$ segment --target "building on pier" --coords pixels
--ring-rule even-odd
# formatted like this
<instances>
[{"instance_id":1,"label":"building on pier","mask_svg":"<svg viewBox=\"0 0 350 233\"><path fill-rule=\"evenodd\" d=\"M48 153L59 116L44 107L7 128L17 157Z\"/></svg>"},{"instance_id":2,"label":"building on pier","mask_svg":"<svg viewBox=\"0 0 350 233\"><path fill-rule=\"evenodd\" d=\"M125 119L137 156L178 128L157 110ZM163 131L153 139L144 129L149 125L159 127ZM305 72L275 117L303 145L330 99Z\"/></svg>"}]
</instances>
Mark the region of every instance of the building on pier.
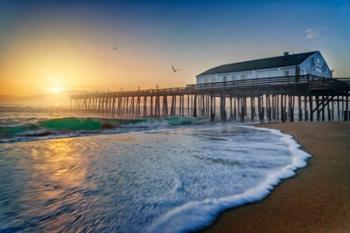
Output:
<instances>
[{"instance_id":1,"label":"building on pier","mask_svg":"<svg viewBox=\"0 0 350 233\"><path fill-rule=\"evenodd\" d=\"M218 82L226 82L240 80L276 77L307 75L312 75L325 78L332 78L332 72L327 64L327 63L319 51L314 51L312 52L308 52L296 54L290 54L286 52L281 56L259 59L241 62L222 65L212 68L196 76L197 84L213 83Z\"/></svg>"}]
</instances>

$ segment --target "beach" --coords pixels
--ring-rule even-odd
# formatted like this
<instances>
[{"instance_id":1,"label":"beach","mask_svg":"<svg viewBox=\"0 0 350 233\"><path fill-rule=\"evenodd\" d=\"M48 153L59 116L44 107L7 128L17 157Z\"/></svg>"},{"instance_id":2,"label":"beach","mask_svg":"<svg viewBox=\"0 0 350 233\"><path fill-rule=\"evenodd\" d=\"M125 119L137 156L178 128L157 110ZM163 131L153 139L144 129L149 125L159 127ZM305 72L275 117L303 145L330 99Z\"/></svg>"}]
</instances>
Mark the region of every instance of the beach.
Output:
<instances>
[{"instance_id":1,"label":"beach","mask_svg":"<svg viewBox=\"0 0 350 233\"><path fill-rule=\"evenodd\" d=\"M233 232L240 233L267 232L271 233L292 232L350 232L350 123L272 123L270 124L262 124L258 126L281 130L284 133L292 135L298 143L302 145L302 149L310 153L312 157L308 162L308 166L297 171L297 175L284 181L274 189L268 197L260 202L247 205L229 210L220 215L213 225L203 231L207 233L212 232Z\"/></svg>"}]
</instances>

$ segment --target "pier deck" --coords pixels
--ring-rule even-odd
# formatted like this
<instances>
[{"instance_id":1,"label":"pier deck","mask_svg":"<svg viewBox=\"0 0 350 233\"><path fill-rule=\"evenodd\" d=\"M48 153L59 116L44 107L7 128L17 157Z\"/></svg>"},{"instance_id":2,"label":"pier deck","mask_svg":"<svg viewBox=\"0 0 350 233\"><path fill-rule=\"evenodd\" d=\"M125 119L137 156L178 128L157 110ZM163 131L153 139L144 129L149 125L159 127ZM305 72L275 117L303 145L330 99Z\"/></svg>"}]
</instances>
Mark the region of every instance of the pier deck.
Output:
<instances>
[{"instance_id":1,"label":"pier deck","mask_svg":"<svg viewBox=\"0 0 350 233\"><path fill-rule=\"evenodd\" d=\"M199 84L191 84L184 87L112 92L98 92L71 96L71 105L73 110L112 114L118 117L137 117L148 116L155 117L180 115L181 116L207 117L214 121L218 112L221 120L247 120L290 121L297 117L299 121L306 120L346 120L350 119L349 104L350 78L328 79L308 75L303 76L290 76L240 80L219 83Z\"/></svg>"}]
</instances>

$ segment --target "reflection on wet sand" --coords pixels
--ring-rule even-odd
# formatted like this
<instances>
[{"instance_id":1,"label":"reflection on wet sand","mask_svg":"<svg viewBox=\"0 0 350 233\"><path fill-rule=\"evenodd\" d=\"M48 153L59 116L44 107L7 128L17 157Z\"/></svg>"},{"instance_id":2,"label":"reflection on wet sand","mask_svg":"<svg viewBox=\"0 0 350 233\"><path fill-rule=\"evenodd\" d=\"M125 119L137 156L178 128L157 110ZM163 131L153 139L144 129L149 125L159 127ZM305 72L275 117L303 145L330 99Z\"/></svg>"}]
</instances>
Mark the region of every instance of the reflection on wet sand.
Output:
<instances>
[{"instance_id":1,"label":"reflection on wet sand","mask_svg":"<svg viewBox=\"0 0 350 233\"><path fill-rule=\"evenodd\" d=\"M84 156L84 151L89 148L89 144L78 143L73 139L61 139L57 140L48 140L39 142L17 143L16 148L13 152L12 156L20 158L19 169L25 170L25 176L17 177L24 184L14 197L13 202L17 204L19 213L17 221L21 227L29 229L40 229L46 231L58 231L66 229L67 224L77 221L83 214L83 212L72 214L72 211L78 211L76 204L83 205L90 199L84 193L88 190L97 188L92 179L87 181L87 170L89 166L88 156ZM23 219L31 219L24 223ZM44 220L45 224L41 223Z\"/></svg>"},{"instance_id":2,"label":"reflection on wet sand","mask_svg":"<svg viewBox=\"0 0 350 233\"><path fill-rule=\"evenodd\" d=\"M121 232L125 233L144 232L179 232L190 227L188 219L199 226L205 221L211 221L212 214L222 207L221 199L227 200L257 186L271 173L290 164L293 158L281 135L251 128L222 125L202 126L128 133L116 135L104 135L3 144L0 151L0 231L13 232ZM213 136L223 140L212 140ZM187 203L198 203L192 206ZM231 202L225 202L229 207ZM208 199L217 201L207 202Z\"/></svg>"}]
</instances>

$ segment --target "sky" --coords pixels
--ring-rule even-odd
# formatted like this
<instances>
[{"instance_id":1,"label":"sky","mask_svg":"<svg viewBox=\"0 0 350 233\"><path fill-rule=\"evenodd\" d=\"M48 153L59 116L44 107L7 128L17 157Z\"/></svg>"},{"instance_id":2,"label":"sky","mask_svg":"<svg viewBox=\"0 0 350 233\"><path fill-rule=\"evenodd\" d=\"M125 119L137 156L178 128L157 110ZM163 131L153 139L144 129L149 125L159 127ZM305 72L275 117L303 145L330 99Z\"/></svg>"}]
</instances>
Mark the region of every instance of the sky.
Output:
<instances>
[{"instance_id":1,"label":"sky","mask_svg":"<svg viewBox=\"0 0 350 233\"><path fill-rule=\"evenodd\" d=\"M285 50L294 53L317 50L321 52L336 76L350 76L350 1L341 0L325 1L321 0L299 1L270 0L252 1L222 1L190 0L136 1L50 0L0 0L0 95L30 96L48 93L89 91L142 89L158 87L178 87L195 82L195 75L217 65L251 59L282 55ZM180 70L175 73L171 70L171 64Z\"/></svg>"}]
</instances>

